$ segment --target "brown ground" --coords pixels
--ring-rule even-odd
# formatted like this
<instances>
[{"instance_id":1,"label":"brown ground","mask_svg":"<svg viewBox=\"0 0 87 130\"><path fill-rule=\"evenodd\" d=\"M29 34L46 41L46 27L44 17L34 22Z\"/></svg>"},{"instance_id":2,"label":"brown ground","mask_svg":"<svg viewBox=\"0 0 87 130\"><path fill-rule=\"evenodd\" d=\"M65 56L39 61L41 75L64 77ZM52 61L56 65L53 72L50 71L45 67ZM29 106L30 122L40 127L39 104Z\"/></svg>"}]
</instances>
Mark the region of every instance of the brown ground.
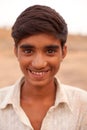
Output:
<instances>
[{"instance_id":1,"label":"brown ground","mask_svg":"<svg viewBox=\"0 0 87 130\"><path fill-rule=\"evenodd\" d=\"M68 54L63 62L61 66L61 68L58 74L59 77L62 82L67 84L79 87L83 89L87 90L87 36L75 35L77 36L71 35L69 35L67 43L68 47ZM12 40L10 35L10 31L5 29L0 29L0 87L7 86L14 83L22 74L19 68L18 62L13 53L13 40Z\"/></svg>"}]
</instances>

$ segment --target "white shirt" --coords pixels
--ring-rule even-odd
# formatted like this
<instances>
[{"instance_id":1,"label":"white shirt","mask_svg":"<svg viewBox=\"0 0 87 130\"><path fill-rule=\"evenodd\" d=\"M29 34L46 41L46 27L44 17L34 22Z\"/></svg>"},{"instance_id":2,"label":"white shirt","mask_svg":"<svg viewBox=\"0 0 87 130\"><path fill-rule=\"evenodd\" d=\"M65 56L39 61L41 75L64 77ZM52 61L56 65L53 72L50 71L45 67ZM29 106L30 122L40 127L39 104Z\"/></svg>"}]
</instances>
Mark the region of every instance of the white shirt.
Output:
<instances>
[{"instance_id":1,"label":"white shirt","mask_svg":"<svg viewBox=\"0 0 87 130\"><path fill-rule=\"evenodd\" d=\"M49 110L44 118L42 123L41 130L87 130L87 92L83 90L62 84L57 80L56 82L57 84L57 89L55 103ZM11 86L3 88L0 89L0 130L34 130L27 116L23 110L20 105L20 90L21 86L24 81L24 78L22 78L15 84Z\"/></svg>"}]
</instances>

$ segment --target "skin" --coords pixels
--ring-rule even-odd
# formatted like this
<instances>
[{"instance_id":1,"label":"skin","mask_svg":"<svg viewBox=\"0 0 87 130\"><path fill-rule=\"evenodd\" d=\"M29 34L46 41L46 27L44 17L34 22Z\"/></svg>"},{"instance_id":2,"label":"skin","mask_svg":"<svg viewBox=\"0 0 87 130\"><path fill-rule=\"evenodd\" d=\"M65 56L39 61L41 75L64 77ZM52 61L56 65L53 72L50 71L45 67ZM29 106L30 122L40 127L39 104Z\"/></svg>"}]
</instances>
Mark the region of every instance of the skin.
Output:
<instances>
[{"instance_id":1,"label":"skin","mask_svg":"<svg viewBox=\"0 0 87 130\"><path fill-rule=\"evenodd\" d=\"M35 130L40 130L43 118L44 118L49 108L54 104L56 92L56 87L54 82L54 78L59 69L60 65L62 61L66 55L67 51L67 48L65 44L62 49L61 44L61 42L53 36L45 34L37 34L39 35L34 35L23 39L19 42L17 47L14 47L14 51L16 56L18 59L20 66L21 69L25 77L25 81L22 87L21 88L21 105L26 114L31 122L31 123Z\"/></svg>"}]
</instances>

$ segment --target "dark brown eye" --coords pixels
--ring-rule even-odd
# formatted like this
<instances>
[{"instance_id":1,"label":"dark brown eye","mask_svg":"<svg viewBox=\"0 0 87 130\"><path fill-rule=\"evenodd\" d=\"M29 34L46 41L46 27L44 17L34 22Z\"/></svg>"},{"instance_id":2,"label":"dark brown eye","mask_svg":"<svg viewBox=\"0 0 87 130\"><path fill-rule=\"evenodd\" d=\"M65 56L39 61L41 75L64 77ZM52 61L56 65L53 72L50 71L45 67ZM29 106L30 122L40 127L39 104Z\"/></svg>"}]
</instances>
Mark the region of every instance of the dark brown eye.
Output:
<instances>
[{"instance_id":1,"label":"dark brown eye","mask_svg":"<svg viewBox=\"0 0 87 130\"><path fill-rule=\"evenodd\" d=\"M48 49L47 52L48 55L51 55L55 54L56 50L54 49Z\"/></svg>"},{"instance_id":2,"label":"dark brown eye","mask_svg":"<svg viewBox=\"0 0 87 130\"><path fill-rule=\"evenodd\" d=\"M32 53L32 50L30 49L25 49L24 52L25 53L27 54Z\"/></svg>"},{"instance_id":3,"label":"dark brown eye","mask_svg":"<svg viewBox=\"0 0 87 130\"><path fill-rule=\"evenodd\" d=\"M50 49L46 52L50 53L54 53L56 51L52 49Z\"/></svg>"}]
</instances>

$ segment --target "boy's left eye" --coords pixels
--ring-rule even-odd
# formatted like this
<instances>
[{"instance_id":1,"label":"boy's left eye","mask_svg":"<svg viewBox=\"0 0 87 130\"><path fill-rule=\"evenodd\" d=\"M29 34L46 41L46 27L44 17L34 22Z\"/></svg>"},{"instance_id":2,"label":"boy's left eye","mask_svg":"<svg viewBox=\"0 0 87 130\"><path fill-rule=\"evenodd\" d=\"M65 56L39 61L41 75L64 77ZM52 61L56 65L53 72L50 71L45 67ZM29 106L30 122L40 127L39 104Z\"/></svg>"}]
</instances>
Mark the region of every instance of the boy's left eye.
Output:
<instances>
[{"instance_id":1,"label":"boy's left eye","mask_svg":"<svg viewBox=\"0 0 87 130\"><path fill-rule=\"evenodd\" d=\"M54 53L56 51L52 49L50 49L46 51L49 53Z\"/></svg>"},{"instance_id":2,"label":"boy's left eye","mask_svg":"<svg viewBox=\"0 0 87 130\"><path fill-rule=\"evenodd\" d=\"M53 49L48 49L47 52L48 55L51 55L55 53L57 51Z\"/></svg>"}]
</instances>

